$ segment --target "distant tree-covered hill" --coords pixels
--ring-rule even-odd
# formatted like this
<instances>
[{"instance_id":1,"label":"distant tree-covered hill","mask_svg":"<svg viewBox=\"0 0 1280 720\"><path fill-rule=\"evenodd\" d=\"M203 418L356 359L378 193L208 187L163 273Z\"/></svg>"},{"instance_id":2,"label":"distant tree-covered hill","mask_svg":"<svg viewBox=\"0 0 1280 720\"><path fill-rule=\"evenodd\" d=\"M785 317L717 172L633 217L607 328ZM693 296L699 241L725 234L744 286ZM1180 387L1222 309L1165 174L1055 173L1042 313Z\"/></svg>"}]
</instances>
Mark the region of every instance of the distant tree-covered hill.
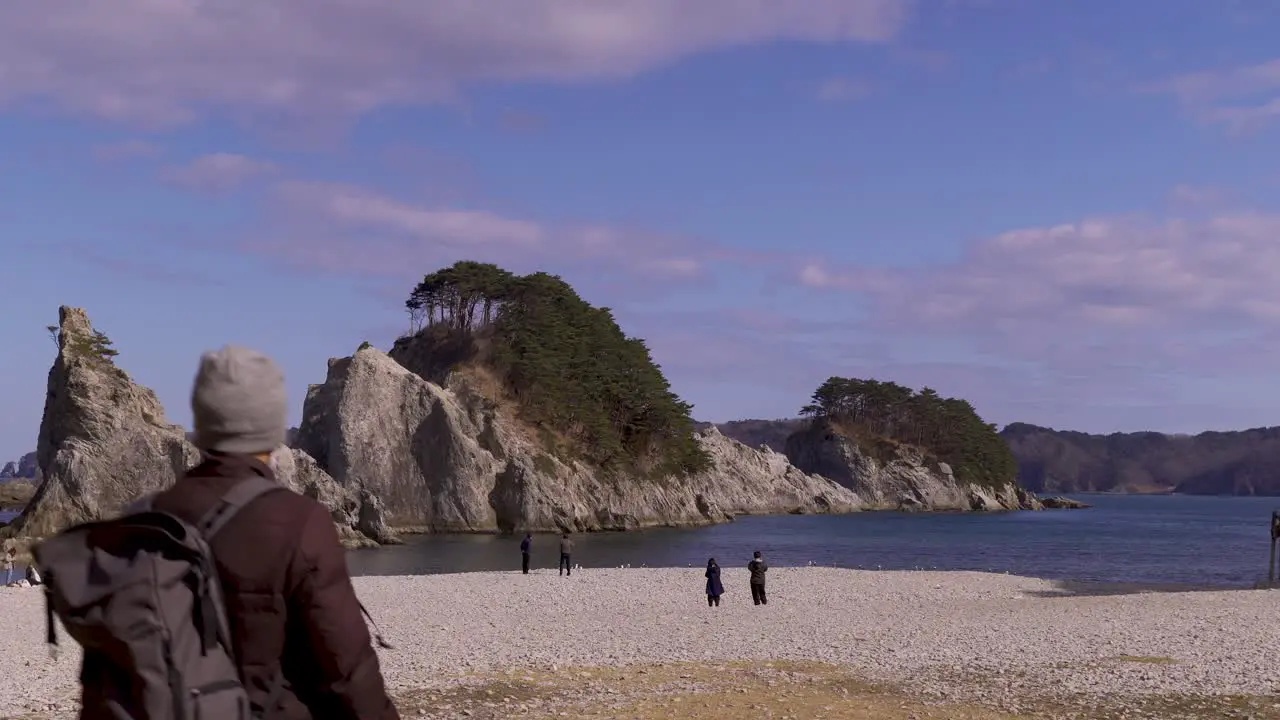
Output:
<instances>
[{"instance_id":1,"label":"distant tree-covered hill","mask_svg":"<svg viewBox=\"0 0 1280 720\"><path fill-rule=\"evenodd\" d=\"M715 424L721 433L750 447L756 448L765 445L782 454L785 450L786 439L792 434L809 426L810 420L801 418L765 420L757 419L738 420ZM699 422L694 425L699 430L710 427L713 423Z\"/></svg>"},{"instance_id":2,"label":"distant tree-covered hill","mask_svg":"<svg viewBox=\"0 0 1280 720\"><path fill-rule=\"evenodd\" d=\"M1280 426L1229 432L1206 432L1195 435L1169 435L1152 432L1116 433L1108 435L1094 435L1015 423L1000 431L1018 460L1020 484L1033 491L1050 493L1103 492L1155 493L1168 492L1209 495L1280 495Z\"/></svg>"},{"instance_id":3,"label":"distant tree-covered hill","mask_svg":"<svg viewBox=\"0 0 1280 720\"><path fill-rule=\"evenodd\" d=\"M801 409L803 418L736 420L715 425L724 435L752 447L766 446L784 454L788 437L809 427L815 421L824 422L856 440L867 450L885 441L893 445L910 445L951 466L959 479L983 485L1002 486L1015 478L1015 461L993 426L982 421L971 404L961 399L943 397L928 386L917 391L891 382L868 379L831 377L813 393L810 404ZM712 423L695 423L700 430Z\"/></svg>"},{"instance_id":4,"label":"distant tree-covered hill","mask_svg":"<svg viewBox=\"0 0 1280 720\"><path fill-rule=\"evenodd\" d=\"M1000 431L1017 460L1020 485L1030 490L1047 494L1083 492L1164 493L1280 496L1280 427L1183 435L1141 432L1100 435L1058 430L1015 422ZM804 426L805 419L750 420L717 423L717 427L727 436L754 447L764 444L782 453L787 436Z\"/></svg>"}]
</instances>

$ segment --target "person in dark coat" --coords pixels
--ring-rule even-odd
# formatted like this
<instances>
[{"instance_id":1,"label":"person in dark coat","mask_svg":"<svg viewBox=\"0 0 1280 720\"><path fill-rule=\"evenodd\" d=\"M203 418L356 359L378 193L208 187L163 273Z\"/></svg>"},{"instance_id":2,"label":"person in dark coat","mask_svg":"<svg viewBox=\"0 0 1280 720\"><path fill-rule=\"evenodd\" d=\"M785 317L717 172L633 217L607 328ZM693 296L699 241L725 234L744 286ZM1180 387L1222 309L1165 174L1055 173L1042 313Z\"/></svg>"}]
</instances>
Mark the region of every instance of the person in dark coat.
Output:
<instances>
[{"instance_id":1,"label":"person in dark coat","mask_svg":"<svg viewBox=\"0 0 1280 720\"><path fill-rule=\"evenodd\" d=\"M706 580L706 593L709 606L718 606L720 602L720 598L724 591L723 585L721 579L721 570L714 558L710 558L707 567L705 574Z\"/></svg>"},{"instance_id":2,"label":"person in dark coat","mask_svg":"<svg viewBox=\"0 0 1280 720\"><path fill-rule=\"evenodd\" d=\"M530 558L531 546L533 538L531 533L527 533L525 537L520 544L520 548L522 556L522 574L528 574L530 567Z\"/></svg>"},{"instance_id":3,"label":"person in dark coat","mask_svg":"<svg viewBox=\"0 0 1280 720\"><path fill-rule=\"evenodd\" d=\"M763 559L760 551L755 551L753 558L746 568L750 571L750 585L752 597L755 605L760 605L767 604L767 597L765 587L765 574L769 568Z\"/></svg>"},{"instance_id":4,"label":"person in dark coat","mask_svg":"<svg viewBox=\"0 0 1280 720\"><path fill-rule=\"evenodd\" d=\"M238 669L249 694L251 714L275 720L399 720L399 713L390 698L347 566L347 558L330 511L318 501L295 492L271 492L244 507L210 543L223 591ZM232 488L255 475L275 480L270 453L285 444L288 410L283 372L272 360L254 351L233 346L202 355L191 398L196 445L203 453L202 462L153 499L153 508L195 524ZM88 688L82 693L81 720L108 720L119 717L99 689Z\"/></svg>"},{"instance_id":5,"label":"person in dark coat","mask_svg":"<svg viewBox=\"0 0 1280 720\"><path fill-rule=\"evenodd\" d=\"M573 548L573 543L568 531L564 531L560 541L560 554L559 569L561 575L571 576L572 565L571 562L571 556Z\"/></svg>"}]
</instances>

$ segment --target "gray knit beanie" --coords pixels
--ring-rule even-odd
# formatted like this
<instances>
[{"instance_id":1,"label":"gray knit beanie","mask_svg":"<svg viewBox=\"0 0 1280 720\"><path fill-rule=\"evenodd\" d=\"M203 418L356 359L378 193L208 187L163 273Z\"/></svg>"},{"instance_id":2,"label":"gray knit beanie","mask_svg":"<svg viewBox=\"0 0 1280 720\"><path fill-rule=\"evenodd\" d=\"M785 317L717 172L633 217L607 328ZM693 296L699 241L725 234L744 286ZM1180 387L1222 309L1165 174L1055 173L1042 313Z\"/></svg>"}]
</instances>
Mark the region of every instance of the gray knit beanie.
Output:
<instances>
[{"instance_id":1,"label":"gray knit beanie","mask_svg":"<svg viewBox=\"0 0 1280 720\"><path fill-rule=\"evenodd\" d=\"M195 445L204 450L236 454L253 454L270 452L285 443L287 427L287 402L283 372L273 360L257 351L230 345L219 350L203 353L194 383L191 402L194 419Z\"/></svg>"}]
</instances>

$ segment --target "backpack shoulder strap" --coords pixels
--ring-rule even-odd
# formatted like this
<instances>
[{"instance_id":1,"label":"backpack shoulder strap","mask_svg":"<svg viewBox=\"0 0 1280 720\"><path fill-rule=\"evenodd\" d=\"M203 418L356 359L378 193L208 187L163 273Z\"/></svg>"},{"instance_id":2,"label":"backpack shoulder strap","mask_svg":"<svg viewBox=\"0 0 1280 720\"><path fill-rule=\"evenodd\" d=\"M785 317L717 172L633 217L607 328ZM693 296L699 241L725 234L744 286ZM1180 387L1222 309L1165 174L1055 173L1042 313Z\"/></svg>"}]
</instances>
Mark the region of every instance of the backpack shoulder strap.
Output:
<instances>
[{"instance_id":1,"label":"backpack shoulder strap","mask_svg":"<svg viewBox=\"0 0 1280 720\"><path fill-rule=\"evenodd\" d=\"M238 483L225 493L219 500L199 521L198 528L207 541L212 539L238 512L260 496L273 491L288 489L274 480L255 475Z\"/></svg>"}]
</instances>

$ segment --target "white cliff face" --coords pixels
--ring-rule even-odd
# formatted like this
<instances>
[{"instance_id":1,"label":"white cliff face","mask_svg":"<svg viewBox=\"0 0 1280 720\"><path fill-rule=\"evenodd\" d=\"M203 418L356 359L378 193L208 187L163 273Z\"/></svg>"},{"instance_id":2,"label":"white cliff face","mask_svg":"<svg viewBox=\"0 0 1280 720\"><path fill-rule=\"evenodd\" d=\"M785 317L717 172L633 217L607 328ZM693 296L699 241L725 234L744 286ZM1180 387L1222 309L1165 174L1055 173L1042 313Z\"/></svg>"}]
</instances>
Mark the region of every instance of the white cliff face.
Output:
<instances>
[{"instance_id":1,"label":"white cliff face","mask_svg":"<svg viewBox=\"0 0 1280 720\"><path fill-rule=\"evenodd\" d=\"M62 306L60 310L59 351L49 375L45 407L36 454L45 479L23 513L4 529L13 537L44 537L76 523L109 517L140 496L171 486L183 473L200 461L200 451L188 441L182 428L169 422L155 392L134 382L109 359L93 352L94 331L84 310ZM272 459L281 481L295 490L317 499L330 509L344 536L352 545L391 539L378 515L380 506L357 489L341 487L303 453L282 448Z\"/></svg>"},{"instance_id":2,"label":"white cliff face","mask_svg":"<svg viewBox=\"0 0 1280 720\"><path fill-rule=\"evenodd\" d=\"M436 531L597 530L721 522L741 513L796 512L844 512L859 508L857 496L827 480L800 473L779 454L752 450L710 429L697 437L713 458L712 470L689 477L640 478L630 476L610 477L581 464L552 457L514 416L475 390L475 383L459 373L449 376L443 387L427 381L377 349L363 347L354 357L331 361L327 382L309 389L297 442L341 483L366 486L386 503L389 524L401 528Z\"/></svg>"},{"instance_id":3,"label":"white cliff face","mask_svg":"<svg viewBox=\"0 0 1280 720\"><path fill-rule=\"evenodd\" d=\"M857 443L824 424L818 424L789 436L786 445L786 455L798 468L829 478L857 494L869 508L944 511L988 511L1014 509L1039 509L1036 499L1012 482L997 489L958 480L947 463L929 463L919 450L908 446L896 446L888 458L878 459L862 451Z\"/></svg>"}]
</instances>

